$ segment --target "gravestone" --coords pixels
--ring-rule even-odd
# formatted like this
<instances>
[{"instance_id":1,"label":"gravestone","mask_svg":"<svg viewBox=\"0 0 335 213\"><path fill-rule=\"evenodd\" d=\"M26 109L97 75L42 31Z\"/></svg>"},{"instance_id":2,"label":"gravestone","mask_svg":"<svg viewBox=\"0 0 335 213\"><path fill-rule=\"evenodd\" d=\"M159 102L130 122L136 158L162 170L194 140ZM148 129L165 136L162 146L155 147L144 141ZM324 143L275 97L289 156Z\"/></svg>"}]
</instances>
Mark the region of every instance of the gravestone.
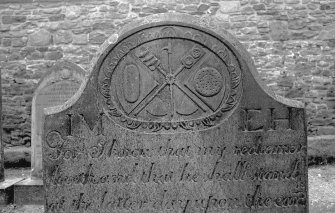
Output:
<instances>
[{"instance_id":1,"label":"gravestone","mask_svg":"<svg viewBox=\"0 0 335 213\"><path fill-rule=\"evenodd\" d=\"M134 212L138 213L157 212L207 213L212 212L258 212L297 213L308 212L306 127L305 112L300 103L280 98L264 87L258 79L256 70L250 56L238 41L213 20L178 14L165 14L147 17L126 27L117 35L113 35L104 45L92 68L90 77L85 87L68 105L45 109L43 160L45 190L46 194L45 212Z\"/></svg>"},{"instance_id":2,"label":"gravestone","mask_svg":"<svg viewBox=\"0 0 335 213\"><path fill-rule=\"evenodd\" d=\"M65 61L60 61L55 63L45 75L41 79L34 93L32 102L32 106L31 145L32 149L31 164L32 168L31 177L33 178L42 179L42 136L41 136L43 128L42 124L43 118L43 109L49 107L60 105L64 103L74 95L78 90L80 86L84 79L85 72L82 68L75 64L71 62Z\"/></svg>"}]
</instances>

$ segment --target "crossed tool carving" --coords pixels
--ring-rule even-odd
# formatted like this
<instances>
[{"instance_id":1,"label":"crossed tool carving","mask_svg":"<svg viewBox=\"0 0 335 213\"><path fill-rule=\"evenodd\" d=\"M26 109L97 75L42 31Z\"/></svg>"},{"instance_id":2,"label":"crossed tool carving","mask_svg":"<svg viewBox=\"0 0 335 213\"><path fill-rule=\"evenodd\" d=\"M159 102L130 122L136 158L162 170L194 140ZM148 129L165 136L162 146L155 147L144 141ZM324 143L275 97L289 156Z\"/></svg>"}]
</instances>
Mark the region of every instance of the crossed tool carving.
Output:
<instances>
[{"instance_id":1,"label":"crossed tool carving","mask_svg":"<svg viewBox=\"0 0 335 213\"><path fill-rule=\"evenodd\" d=\"M159 85L159 84L154 87L133 107L128 115L133 114L135 117L167 86L169 86L171 98L171 119L175 115L176 111L175 107L173 89L173 84L178 88L203 111L206 112L208 108L214 112L215 110L212 106L207 103L200 95L195 92L186 84L182 84L177 78L178 75L186 69L191 69L190 72L198 69L201 65L208 57L205 51L198 45L193 46L191 50L182 58L182 65L173 72L171 67L172 61L171 55L172 53L172 48L171 41L169 41L168 45L163 48L162 47L162 51L167 51L168 73L162 67L160 60L147 49L148 48L143 47L136 55L131 53L129 58L147 72L151 75L151 71L152 72L156 70L165 78L165 81Z\"/></svg>"}]
</instances>

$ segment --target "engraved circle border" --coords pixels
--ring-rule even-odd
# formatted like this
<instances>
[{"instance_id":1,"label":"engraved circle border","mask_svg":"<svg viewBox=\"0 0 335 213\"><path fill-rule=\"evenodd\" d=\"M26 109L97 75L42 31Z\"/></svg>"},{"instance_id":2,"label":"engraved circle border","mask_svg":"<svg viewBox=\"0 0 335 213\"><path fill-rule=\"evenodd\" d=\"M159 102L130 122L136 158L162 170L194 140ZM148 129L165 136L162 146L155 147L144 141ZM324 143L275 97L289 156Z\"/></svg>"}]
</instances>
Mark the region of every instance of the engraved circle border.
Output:
<instances>
[{"instance_id":1,"label":"engraved circle border","mask_svg":"<svg viewBox=\"0 0 335 213\"><path fill-rule=\"evenodd\" d=\"M99 68L98 77L98 89L105 100L104 105L105 106L109 116L120 125L128 129L133 130L147 132L157 132L165 130L169 132L174 131L178 132L180 128L183 131L192 131L206 129L218 125L223 119L227 117L227 113L233 109L240 101L242 94L241 76L242 74L238 57L236 57L234 52L221 39L214 35L201 29L201 27L193 27L186 24L173 23L168 24L164 23L157 24L154 26L147 26L143 28L140 27L133 30L128 36L124 37L114 44L112 48L102 55L103 59ZM121 59L132 50L142 44L162 38L172 38L187 39L206 47L210 50L226 64L229 73L231 84L230 93L226 103L216 112L206 117L202 117L190 120L169 122L170 121L147 121L137 120L124 115L118 108L113 105L110 94L111 78ZM152 28L159 28L163 29L167 27L174 27L189 28L216 39L222 44L221 49L214 45L211 47L207 45L200 40L196 40L185 36L188 32L178 35L167 35L163 33L159 34L150 34L151 36L146 36L145 31ZM108 57L113 51L117 57L110 57L109 66L106 66ZM124 41L126 41L130 38L129 46L124 45ZM237 64L232 60L230 59L231 55L236 58ZM136 35L140 36L138 40L131 39L131 37L136 37ZM104 79L100 79L101 75L103 75Z\"/></svg>"}]
</instances>

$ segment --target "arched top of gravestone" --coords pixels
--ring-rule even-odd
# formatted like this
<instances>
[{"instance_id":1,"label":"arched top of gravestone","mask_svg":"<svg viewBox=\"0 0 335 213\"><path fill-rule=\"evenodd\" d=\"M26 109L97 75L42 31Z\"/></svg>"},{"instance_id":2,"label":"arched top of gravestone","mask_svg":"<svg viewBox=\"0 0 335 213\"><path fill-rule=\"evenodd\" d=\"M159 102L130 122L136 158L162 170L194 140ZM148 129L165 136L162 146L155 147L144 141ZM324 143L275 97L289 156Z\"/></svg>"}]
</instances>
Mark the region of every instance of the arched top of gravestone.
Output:
<instances>
[{"instance_id":1,"label":"arched top of gravestone","mask_svg":"<svg viewBox=\"0 0 335 213\"><path fill-rule=\"evenodd\" d=\"M175 130L182 129L199 130L216 125L226 118L238 107L259 105L259 97L264 96L262 100L270 106L273 101L293 107L304 107L301 103L277 96L260 81L252 59L242 44L215 21L208 17L204 18L174 13L152 15L136 21L126 26L117 34L112 35L102 46L97 55L92 62L89 80L80 88L80 92L65 105L46 110L46 114L52 114L63 111L74 104L79 100L81 95L86 99L91 96L87 94L91 92L113 121L128 129L140 129L145 132L165 130Z\"/></svg>"},{"instance_id":2,"label":"arched top of gravestone","mask_svg":"<svg viewBox=\"0 0 335 213\"><path fill-rule=\"evenodd\" d=\"M78 65L74 63L64 60L60 61L58 61L48 69L48 70L41 78L35 90L34 95L35 96L40 93L41 89L42 89L60 81L71 81L75 83L81 84L84 81L85 77L85 70Z\"/></svg>"}]
</instances>

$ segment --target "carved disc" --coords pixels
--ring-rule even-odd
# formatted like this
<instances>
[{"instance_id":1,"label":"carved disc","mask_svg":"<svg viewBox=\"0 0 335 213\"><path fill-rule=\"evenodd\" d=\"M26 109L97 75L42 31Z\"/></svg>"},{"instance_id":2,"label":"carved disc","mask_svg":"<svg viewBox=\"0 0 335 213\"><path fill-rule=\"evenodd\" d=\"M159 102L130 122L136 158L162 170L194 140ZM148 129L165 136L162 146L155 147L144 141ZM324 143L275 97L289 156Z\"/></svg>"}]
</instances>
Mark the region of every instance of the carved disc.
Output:
<instances>
[{"instance_id":1,"label":"carved disc","mask_svg":"<svg viewBox=\"0 0 335 213\"><path fill-rule=\"evenodd\" d=\"M203 31L189 27L174 25L164 25L142 29L119 41L107 55L101 67L99 78L100 90L111 118L125 128L148 132L169 131L179 131L198 130L214 126L220 123L238 103L241 96L241 73L239 64L233 52L219 39Z\"/></svg>"},{"instance_id":2,"label":"carved disc","mask_svg":"<svg viewBox=\"0 0 335 213\"><path fill-rule=\"evenodd\" d=\"M221 90L223 86L223 80L221 75L216 69L212 68L203 68L196 73L195 82L195 88L197 92L203 96L208 97L213 96L219 93Z\"/></svg>"}]
</instances>

